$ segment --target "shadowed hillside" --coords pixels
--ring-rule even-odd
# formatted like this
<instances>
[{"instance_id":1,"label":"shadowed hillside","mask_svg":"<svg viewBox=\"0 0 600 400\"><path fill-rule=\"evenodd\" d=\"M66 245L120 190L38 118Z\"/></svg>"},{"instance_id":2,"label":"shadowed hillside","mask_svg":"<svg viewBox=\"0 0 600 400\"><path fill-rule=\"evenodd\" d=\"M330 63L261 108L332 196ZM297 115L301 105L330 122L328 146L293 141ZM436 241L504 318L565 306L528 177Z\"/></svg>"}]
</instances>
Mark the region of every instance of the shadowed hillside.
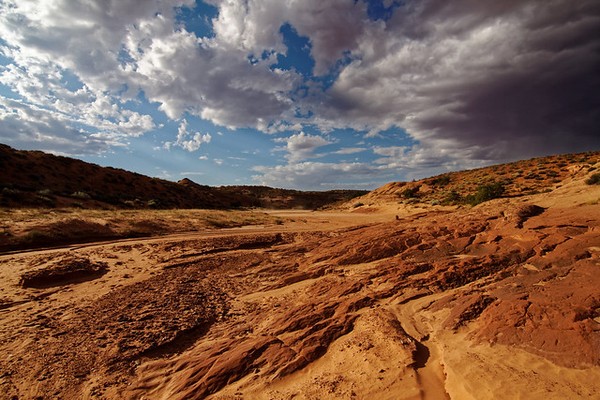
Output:
<instances>
[{"instance_id":1,"label":"shadowed hillside","mask_svg":"<svg viewBox=\"0 0 600 400\"><path fill-rule=\"evenodd\" d=\"M0 206L9 207L62 207L66 206L88 208L192 208L225 209L254 207L269 208L292 208L315 209L352 198L366 193L366 191L347 191L343 190L320 192L305 192L265 187L247 186L213 187L197 184L186 178L176 183L123 170L101 166L66 157L56 156L39 151L19 151L0 143Z\"/></svg>"}]
</instances>

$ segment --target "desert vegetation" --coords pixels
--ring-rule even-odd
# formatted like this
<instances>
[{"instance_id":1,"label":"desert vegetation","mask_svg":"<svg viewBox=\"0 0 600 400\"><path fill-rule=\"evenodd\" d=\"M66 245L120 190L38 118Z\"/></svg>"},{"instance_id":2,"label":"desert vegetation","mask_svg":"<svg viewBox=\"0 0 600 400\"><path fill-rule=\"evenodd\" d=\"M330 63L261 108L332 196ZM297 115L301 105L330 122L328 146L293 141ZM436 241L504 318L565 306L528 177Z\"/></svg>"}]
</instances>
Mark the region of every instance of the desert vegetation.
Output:
<instances>
[{"instance_id":1,"label":"desert vegetation","mask_svg":"<svg viewBox=\"0 0 600 400\"><path fill-rule=\"evenodd\" d=\"M550 192L560 187L574 178L586 176L589 182L596 182L596 174L592 173L600 164L600 152L589 152L572 155L563 155L544 157L470 170L447 173L413 182L393 182L383 186L368 194L355 199L355 203L363 203L363 208L376 207L376 203L396 203L413 205L460 206L474 206L496 198L514 198Z\"/></svg>"},{"instance_id":2,"label":"desert vegetation","mask_svg":"<svg viewBox=\"0 0 600 400\"><path fill-rule=\"evenodd\" d=\"M477 187L475 193L465 196L464 202L473 206L493 199L500 198L504 194L505 190L505 184L501 182L491 182L493 183L484 184Z\"/></svg>"},{"instance_id":3,"label":"desert vegetation","mask_svg":"<svg viewBox=\"0 0 600 400\"><path fill-rule=\"evenodd\" d=\"M592 174L585 182L589 185L596 185L600 184L600 173L594 173L596 174Z\"/></svg>"}]
</instances>

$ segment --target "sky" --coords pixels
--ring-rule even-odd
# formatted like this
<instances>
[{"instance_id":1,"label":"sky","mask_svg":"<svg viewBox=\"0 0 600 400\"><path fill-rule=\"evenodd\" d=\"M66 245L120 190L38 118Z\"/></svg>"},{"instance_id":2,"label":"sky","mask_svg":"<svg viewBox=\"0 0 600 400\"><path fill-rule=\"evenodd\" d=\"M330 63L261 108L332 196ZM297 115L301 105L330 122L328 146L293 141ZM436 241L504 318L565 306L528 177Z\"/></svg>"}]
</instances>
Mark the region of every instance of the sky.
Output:
<instances>
[{"instance_id":1,"label":"sky","mask_svg":"<svg viewBox=\"0 0 600 400\"><path fill-rule=\"evenodd\" d=\"M185 177L206 185L260 185L307 190L373 189L391 181L408 181L442 173L544 155L600 150L600 2L596 0L203 0L0 0L0 142L19 149L40 150L176 181Z\"/></svg>"}]
</instances>

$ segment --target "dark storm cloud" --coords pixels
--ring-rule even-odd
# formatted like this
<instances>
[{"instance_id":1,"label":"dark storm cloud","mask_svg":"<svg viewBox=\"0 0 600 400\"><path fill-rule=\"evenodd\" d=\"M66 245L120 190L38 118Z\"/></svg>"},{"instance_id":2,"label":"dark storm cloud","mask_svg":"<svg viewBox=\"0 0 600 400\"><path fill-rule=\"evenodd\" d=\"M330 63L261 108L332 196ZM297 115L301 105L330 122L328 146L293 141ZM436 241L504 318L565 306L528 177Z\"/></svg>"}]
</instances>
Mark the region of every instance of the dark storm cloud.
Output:
<instances>
[{"instance_id":1,"label":"dark storm cloud","mask_svg":"<svg viewBox=\"0 0 600 400\"><path fill-rule=\"evenodd\" d=\"M515 1L511 2L437 1L413 1L398 10L386 26L373 28L354 52L362 57L345 69L329 94L328 101L332 107L323 114L323 124L332 119L339 124L346 122L358 129L382 128L393 125L403 127L426 148L437 150L441 148L453 149L459 157L498 160L560 152L583 151L600 147L600 73L600 4L596 1Z\"/></svg>"}]
</instances>

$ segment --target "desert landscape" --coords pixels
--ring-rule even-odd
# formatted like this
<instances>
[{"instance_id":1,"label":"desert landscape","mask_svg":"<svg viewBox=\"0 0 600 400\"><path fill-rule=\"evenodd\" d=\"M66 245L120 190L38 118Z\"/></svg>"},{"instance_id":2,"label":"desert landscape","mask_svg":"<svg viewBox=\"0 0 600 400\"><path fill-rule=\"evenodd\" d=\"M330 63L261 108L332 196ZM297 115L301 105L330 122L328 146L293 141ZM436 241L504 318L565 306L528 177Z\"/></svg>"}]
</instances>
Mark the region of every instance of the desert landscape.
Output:
<instances>
[{"instance_id":1,"label":"desert landscape","mask_svg":"<svg viewBox=\"0 0 600 400\"><path fill-rule=\"evenodd\" d=\"M4 399L472 399L598 399L600 387L600 263L600 151L534 159L468 171L449 173L413 182L395 182L349 200L335 199L315 210L304 207L212 209L133 207L129 204L102 204L90 194L76 206L64 207L81 189L75 186L64 193L50 193L21 177L19 189L14 182L2 182L4 198L15 203L1 210L0 277L0 397ZM59 207L16 207L16 196L51 198Z\"/></svg>"},{"instance_id":2,"label":"desert landscape","mask_svg":"<svg viewBox=\"0 0 600 400\"><path fill-rule=\"evenodd\" d=\"M344 0L85 0L0 0L0 400L345 400L543 400L600 399L600 1Z\"/></svg>"}]
</instances>

